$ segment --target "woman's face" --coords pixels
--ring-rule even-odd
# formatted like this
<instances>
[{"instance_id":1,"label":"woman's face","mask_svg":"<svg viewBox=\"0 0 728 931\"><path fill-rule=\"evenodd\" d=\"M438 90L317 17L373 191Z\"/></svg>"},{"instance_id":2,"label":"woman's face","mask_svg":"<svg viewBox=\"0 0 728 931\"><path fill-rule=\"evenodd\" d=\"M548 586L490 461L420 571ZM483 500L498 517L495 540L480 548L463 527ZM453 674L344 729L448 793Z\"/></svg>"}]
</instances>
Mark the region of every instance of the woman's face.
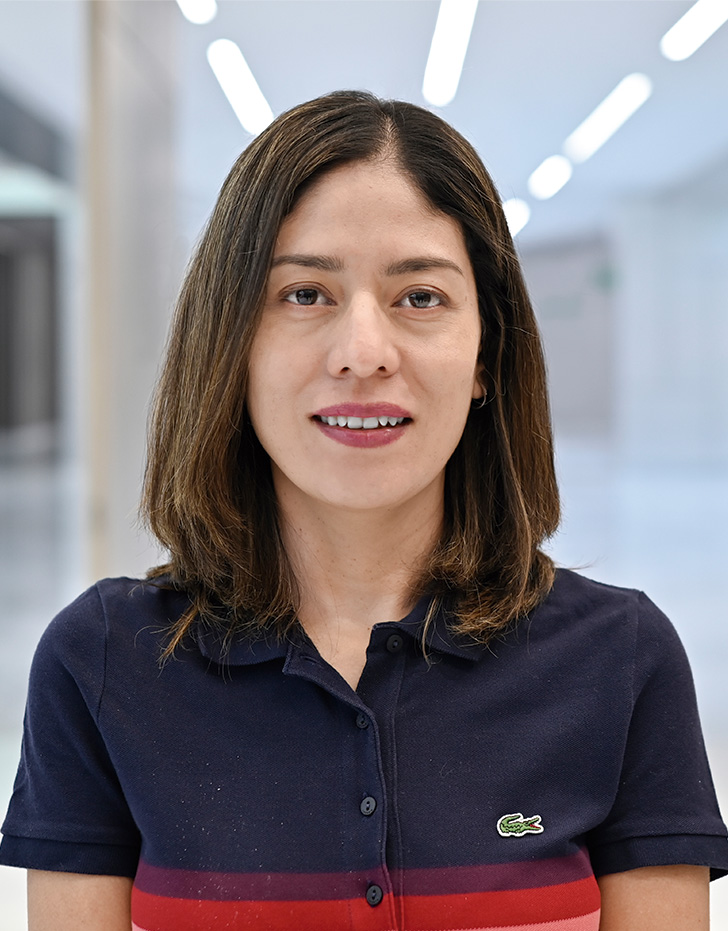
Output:
<instances>
[{"instance_id":1,"label":"woman's face","mask_svg":"<svg viewBox=\"0 0 728 931\"><path fill-rule=\"evenodd\" d=\"M461 437L472 399L483 395L477 378L481 329L474 276L459 223L434 210L393 162L358 162L331 171L310 187L280 228L267 290L265 306L251 352L247 406L256 435L270 457L278 499L290 503L292 498L350 510L395 508L407 503L442 507L445 466Z\"/></svg>"}]
</instances>

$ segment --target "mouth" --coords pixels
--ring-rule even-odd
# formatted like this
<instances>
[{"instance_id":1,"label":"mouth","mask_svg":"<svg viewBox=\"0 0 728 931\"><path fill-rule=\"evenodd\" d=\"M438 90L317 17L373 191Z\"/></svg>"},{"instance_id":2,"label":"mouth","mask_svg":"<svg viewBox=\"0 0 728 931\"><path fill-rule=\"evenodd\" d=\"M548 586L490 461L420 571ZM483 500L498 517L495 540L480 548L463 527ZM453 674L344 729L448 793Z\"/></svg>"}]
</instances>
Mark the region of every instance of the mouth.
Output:
<instances>
[{"instance_id":1,"label":"mouth","mask_svg":"<svg viewBox=\"0 0 728 931\"><path fill-rule=\"evenodd\" d=\"M413 419L408 411L396 405L386 402L356 403L344 402L320 409L310 419L329 438L346 446L367 449L371 449L389 445L405 435L407 426Z\"/></svg>"},{"instance_id":2,"label":"mouth","mask_svg":"<svg viewBox=\"0 0 728 931\"><path fill-rule=\"evenodd\" d=\"M368 431L399 426L406 422L411 422L411 418L390 416L386 415L364 417L340 415L330 416L314 415L314 420L329 426L343 428L351 430L363 430Z\"/></svg>"}]
</instances>

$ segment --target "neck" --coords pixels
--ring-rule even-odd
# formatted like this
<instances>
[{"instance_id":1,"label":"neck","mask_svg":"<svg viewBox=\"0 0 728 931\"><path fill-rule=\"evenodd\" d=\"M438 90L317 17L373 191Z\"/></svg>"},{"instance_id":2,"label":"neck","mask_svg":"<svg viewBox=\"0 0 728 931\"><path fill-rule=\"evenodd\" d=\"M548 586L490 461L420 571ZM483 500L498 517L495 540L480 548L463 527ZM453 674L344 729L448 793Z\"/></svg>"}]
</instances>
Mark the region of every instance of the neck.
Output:
<instances>
[{"instance_id":1,"label":"neck","mask_svg":"<svg viewBox=\"0 0 728 931\"><path fill-rule=\"evenodd\" d=\"M301 596L300 621L315 642L324 635L368 635L374 623L402 618L413 606L409 592L441 531L443 517L441 488L433 488L396 508L357 510L329 506L277 488L284 544L298 582Z\"/></svg>"}]
</instances>

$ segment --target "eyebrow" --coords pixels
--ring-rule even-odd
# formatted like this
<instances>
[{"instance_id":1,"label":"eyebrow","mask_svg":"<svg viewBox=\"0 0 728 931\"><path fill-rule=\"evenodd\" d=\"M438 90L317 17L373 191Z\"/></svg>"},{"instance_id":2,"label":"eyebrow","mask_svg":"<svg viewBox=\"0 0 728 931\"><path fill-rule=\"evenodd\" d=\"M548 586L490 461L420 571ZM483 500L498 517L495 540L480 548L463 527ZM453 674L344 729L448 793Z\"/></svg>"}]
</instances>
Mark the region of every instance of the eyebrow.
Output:
<instances>
[{"instance_id":1,"label":"eyebrow","mask_svg":"<svg viewBox=\"0 0 728 931\"><path fill-rule=\"evenodd\" d=\"M435 268L449 269L455 271L462 276L464 274L461 268L454 262L450 260L433 256L419 256L392 263L385 268L385 275L390 276L394 276L413 272L424 271Z\"/></svg>"},{"instance_id":2,"label":"eyebrow","mask_svg":"<svg viewBox=\"0 0 728 931\"><path fill-rule=\"evenodd\" d=\"M434 256L416 256L392 263L385 267L384 274L389 277L436 268L450 269L464 277L463 271L454 261ZM297 253L278 256L272 262L273 268L286 264L332 272L340 272L344 270L344 264L341 259L331 256L323 256Z\"/></svg>"},{"instance_id":3,"label":"eyebrow","mask_svg":"<svg viewBox=\"0 0 728 931\"><path fill-rule=\"evenodd\" d=\"M284 264L316 269L321 271L338 272L343 271L344 267L343 262L339 259L335 257L303 254L290 254L278 256L274 259L271 267L274 268Z\"/></svg>"}]
</instances>

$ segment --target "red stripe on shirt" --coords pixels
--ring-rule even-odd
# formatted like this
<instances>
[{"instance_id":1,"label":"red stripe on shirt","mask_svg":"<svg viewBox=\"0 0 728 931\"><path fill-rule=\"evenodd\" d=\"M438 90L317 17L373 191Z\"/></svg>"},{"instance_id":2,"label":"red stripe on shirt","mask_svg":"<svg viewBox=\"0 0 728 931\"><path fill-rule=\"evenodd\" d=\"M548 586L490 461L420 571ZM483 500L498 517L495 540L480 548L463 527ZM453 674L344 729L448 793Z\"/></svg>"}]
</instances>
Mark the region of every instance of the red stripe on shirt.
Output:
<instances>
[{"instance_id":1,"label":"red stripe on shirt","mask_svg":"<svg viewBox=\"0 0 728 931\"><path fill-rule=\"evenodd\" d=\"M449 928L475 927L496 928L557 921L589 915L600 908L599 890L594 877L574 882L539 888L471 893L462 895L418 896L404 896L402 904L405 926L424 931L438 931Z\"/></svg>"},{"instance_id":2,"label":"red stripe on shirt","mask_svg":"<svg viewBox=\"0 0 728 931\"><path fill-rule=\"evenodd\" d=\"M313 901L209 901L153 896L134 887L132 893L132 921L142 931L214 931L255 928L271 931L313 931L353 927L360 931L392 931L392 895L388 896L376 907L369 906L363 897L356 899Z\"/></svg>"},{"instance_id":3,"label":"red stripe on shirt","mask_svg":"<svg viewBox=\"0 0 728 931\"><path fill-rule=\"evenodd\" d=\"M387 895L380 905L371 908L362 896L356 898L297 901L246 900L232 901L200 900L153 895L134 887L132 898L133 923L145 931L217 931L222 928L230 929L256 927L279 931L319 931L323 928L355 927L359 931L384 931L393 925L391 910L395 900ZM594 915L599 909L599 891L594 877L547 887L454 895L419 895L398 897L395 907L404 920L404 926L422 931L441 931L458 928L514 928L551 922L555 931L561 921Z\"/></svg>"}]
</instances>

